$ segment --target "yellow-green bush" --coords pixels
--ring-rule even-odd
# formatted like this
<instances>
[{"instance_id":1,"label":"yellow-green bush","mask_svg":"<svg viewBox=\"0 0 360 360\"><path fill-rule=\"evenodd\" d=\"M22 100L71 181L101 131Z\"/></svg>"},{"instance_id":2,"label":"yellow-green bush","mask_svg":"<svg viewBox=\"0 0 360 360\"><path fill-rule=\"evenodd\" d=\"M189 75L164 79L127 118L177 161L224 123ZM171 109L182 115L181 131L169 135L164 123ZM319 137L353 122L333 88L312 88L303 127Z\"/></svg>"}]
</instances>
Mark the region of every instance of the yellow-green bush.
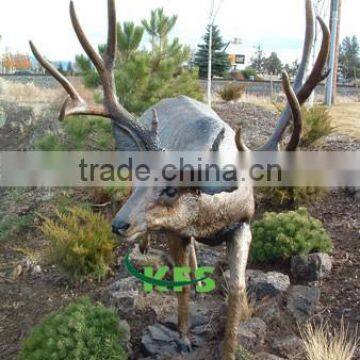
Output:
<instances>
[{"instance_id":1,"label":"yellow-green bush","mask_svg":"<svg viewBox=\"0 0 360 360\"><path fill-rule=\"evenodd\" d=\"M316 141L325 136L327 136L333 132L334 128L332 125L332 120L327 107L323 106L315 106L311 108L302 108L303 123L304 125L303 130L303 134L301 140L300 147L306 147L312 144Z\"/></svg>"},{"instance_id":2,"label":"yellow-green bush","mask_svg":"<svg viewBox=\"0 0 360 360\"><path fill-rule=\"evenodd\" d=\"M77 280L84 280L89 278L96 279L99 281L106 277L113 261L113 251L115 247L115 240L110 228L108 221L100 214L95 214L91 210L75 207L64 213L57 212L57 220L46 219L41 228L43 232L49 239L51 243L50 250L50 258L59 268L72 277Z\"/></svg>"},{"instance_id":3,"label":"yellow-green bush","mask_svg":"<svg viewBox=\"0 0 360 360\"><path fill-rule=\"evenodd\" d=\"M262 219L253 223L252 227L253 239L251 249L251 260L259 262L290 259L294 255L303 255L317 251L329 253L332 249L332 244L328 234L320 221L310 216L305 208L301 208L296 211L292 211L280 213L269 212L264 214Z\"/></svg>"},{"instance_id":4,"label":"yellow-green bush","mask_svg":"<svg viewBox=\"0 0 360 360\"><path fill-rule=\"evenodd\" d=\"M247 86L244 84L232 83L228 83L223 86L218 93L222 100L227 101L232 101L239 100L243 95Z\"/></svg>"},{"instance_id":5,"label":"yellow-green bush","mask_svg":"<svg viewBox=\"0 0 360 360\"><path fill-rule=\"evenodd\" d=\"M34 328L25 341L21 350L19 360L45 360L49 359L56 360L79 360L83 359L102 360L124 360L128 358L126 352L121 344L124 344L127 330L121 326L116 314L114 311L106 308L100 304L93 305L88 298L84 298L51 315L38 326Z\"/></svg>"},{"instance_id":6,"label":"yellow-green bush","mask_svg":"<svg viewBox=\"0 0 360 360\"><path fill-rule=\"evenodd\" d=\"M300 147L305 148L311 145L323 137L330 135L335 129L332 124L332 119L328 108L324 106L317 105L310 108L303 106L301 111L302 115L303 129L300 143ZM273 101L273 105L279 114L284 110L284 105L285 104Z\"/></svg>"},{"instance_id":7,"label":"yellow-green bush","mask_svg":"<svg viewBox=\"0 0 360 360\"><path fill-rule=\"evenodd\" d=\"M306 205L322 199L326 196L328 192L327 188L323 187L259 187L255 189L255 193L256 201L265 204L269 205L272 207L277 208L281 207L282 208L293 209L298 207L302 205Z\"/></svg>"}]
</instances>

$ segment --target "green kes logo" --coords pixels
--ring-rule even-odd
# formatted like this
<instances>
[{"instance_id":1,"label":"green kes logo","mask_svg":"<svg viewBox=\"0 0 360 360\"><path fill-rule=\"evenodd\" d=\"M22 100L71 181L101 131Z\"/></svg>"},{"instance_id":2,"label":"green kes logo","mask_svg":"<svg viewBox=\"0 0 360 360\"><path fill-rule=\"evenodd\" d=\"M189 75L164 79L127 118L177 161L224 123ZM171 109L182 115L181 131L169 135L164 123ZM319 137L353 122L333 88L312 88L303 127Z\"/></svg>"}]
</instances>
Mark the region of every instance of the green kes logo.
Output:
<instances>
[{"instance_id":1,"label":"green kes logo","mask_svg":"<svg viewBox=\"0 0 360 360\"><path fill-rule=\"evenodd\" d=\"M163 279L170 269L166 266L159 267L155 274L153 267L144 267L144 272L142 273L137 270L131 263L129 253L125 258L125 265L130 274L142 281L144 284L144 288L145 292L149 293L153 290L155 285L158 291L163 292L170 290L177 292L181 292L184 286L196 285L196 291L199 293L207 293L213 291L216 285L214 280L207 276L214 272L214 267L199 267L195 272L195 279L189 280L191 269L190 267L174 267L173 272L173 277L174 281L164 280Z\"/></svg>"}]
</instances>

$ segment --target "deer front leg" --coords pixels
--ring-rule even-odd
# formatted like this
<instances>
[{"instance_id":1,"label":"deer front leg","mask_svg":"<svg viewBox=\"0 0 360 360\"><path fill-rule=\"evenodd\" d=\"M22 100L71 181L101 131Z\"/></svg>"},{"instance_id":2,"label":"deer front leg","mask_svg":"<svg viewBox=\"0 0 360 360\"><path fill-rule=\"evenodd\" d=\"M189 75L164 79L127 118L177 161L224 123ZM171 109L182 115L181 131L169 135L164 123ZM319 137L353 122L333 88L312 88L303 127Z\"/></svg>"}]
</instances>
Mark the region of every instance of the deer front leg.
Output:
<instances>
[{"instance_id":1,"label":"deer front leg","mask_svg":"<svg viewBox=\"0 0 360 360\"><path fill-rule=\"evenodd\" d=\"M192 237L189 246L189 262L192 272L192 277L194 280L195 276L195 272L197 271L198 267L197 259L196 254L195 243L195 239L193 238Z\"/></svg>"},{"instance_id":2,"label":"deer front leg","mask_svg":"<svg viewBox=\"0 0 360 360\"><path fill-rule=\"evenodd\" d=\"M251 238L251 233L249 223L244 223L241 228L236 230L232 239L228 241L227 245L228 257L230 272L228 305L227 323L226 326L223 353L223 360L235 360L235 356L237 345L237 334L240 318L241 305L242 297L246 295L245 292L246 288L245 279L245 274Z\"/></svg>"},{"instance_id":3,"label":"deer front leg","mask_svg":"<svg viewBox=\"0 0 360 360\"><path fill-rule=\"evenodd\" d=\"M185 286L187 287L183 287L182 291L177 293L178 303L178 329L181 336L187 349L185 350L189 351L191 347L191 344L189 340L189 310L190 290L190 286ZM189 265L189 249L190 239L185 239L170 235L167 240L171 257L174 259L175 266L184 267Z\"/></svg>"}]
</instances>

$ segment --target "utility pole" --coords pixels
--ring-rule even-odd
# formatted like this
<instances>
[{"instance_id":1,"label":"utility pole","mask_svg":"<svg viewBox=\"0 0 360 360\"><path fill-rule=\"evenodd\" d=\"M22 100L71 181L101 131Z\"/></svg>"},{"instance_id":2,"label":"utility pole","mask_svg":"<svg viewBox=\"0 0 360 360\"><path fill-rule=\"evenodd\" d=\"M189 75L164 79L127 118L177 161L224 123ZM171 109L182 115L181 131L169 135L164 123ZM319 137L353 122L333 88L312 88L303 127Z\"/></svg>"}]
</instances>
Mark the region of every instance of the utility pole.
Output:
<instances>
[{"instance_id":1,"label":"utility pole","mask_svg":"<svg viewBox=\"0 0 360 360\"><path fill-rule=\"evenodd\" d=\"M316 16L320 16L324 19L328 17L327 16L329 8L328 4L328 0L316 0L314 4L314 8ZM320 31L320 29L318 23L319 22L315 22L314 34L314 38L312 48L311 68L313 68L315 64L317 56L317 50ZM314 90L310 96L308 101L308 105L311 109L314 106L316 90L315 88Z\"/></svg>"},{"instance_id":2,"label":"utility pole","mask_svg":"<svg viewBox=\"0 0 360 360\"><path fill-rule=\"evenodd\" d=\"M340 0L332 0L331 3L330 26L331 32L330 50L329 65L331 72L328 78L326 86L326 91L325 102L327 106L331 106L333 103L334 97L333 99L334 93L334 87L336 87L337 79L337 71L336 67L338 62L337 58L338 56L338 42L339 38L338 33L338 25L340 20L339 16Z\"/></svg>"},{"instance_id":3,"label":"utility pole","mask_svg":"<svg viewBox=\"0 0 360 360\"><path fill-rule=\"evenodd\" d=\"M337 89L337 83L338 73L339 61L340 41L340 33L342 6L342 0L338 0L338 18L337 25L336 48L336 52L334 68L335 73L334 74L335 81L333 83L333 94L332 103L334 104L336 103Z\"/></svg>"},{"instance_id":4,"label":"utility pole","mask_svg":"<svg viewBox=\"0 0 360 360\"><path fill-rule=\"evenodd\" d=\"M211 107L212 105L212 52L213 28L215 20L223 0L220 0L220 2L215 12L215 0L211 0L211 3L209 19L209 33L208 54L208 69L207 90L207 96L208 106Z\"/></svg>"}]
</instances>

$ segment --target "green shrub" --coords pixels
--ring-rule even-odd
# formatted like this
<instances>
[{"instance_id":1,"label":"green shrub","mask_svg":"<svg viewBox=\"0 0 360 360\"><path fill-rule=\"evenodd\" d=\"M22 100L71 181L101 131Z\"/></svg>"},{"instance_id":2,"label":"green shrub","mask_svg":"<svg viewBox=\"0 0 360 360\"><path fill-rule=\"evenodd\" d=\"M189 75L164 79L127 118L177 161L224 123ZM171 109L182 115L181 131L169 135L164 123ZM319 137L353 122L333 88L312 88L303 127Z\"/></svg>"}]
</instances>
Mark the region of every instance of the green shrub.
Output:
<instances>
[{"instance_id":1,"label":"green shrub","mask_svg":"<svg viewBox=\"0 0 360 360\"><path fill-rule=\"evenodd\" d=\"M305 148L311 145L321 138L330 135L335 129L332 125L332 120L328 107L316 105L311 108L302 107L302 115L303 129L300 143L300 147ZM272 103L276 110L280 114L284 109L284 103L273 101Z\"/></svg>"},{"instance_id":2,"label":"green shrub","mask_svg":"<svg viewBox=\"0 0 360 360\"><path fill-rule=\"evenodd\" d=\"M69 143L68 147L72 150L114 150L114 142L112 133L111 122L108 120L101 117L85 116L74 116L65 120L64 125L65 132L68 138Z\"/></svg>"},{"instance_id":3,"label":"green shrub","mask_svg":"<svg viewBox=\"0 0 360 360\"><path fill-rule=\"evenodd\" d=\"M332 244L328 234L320 221L310 216L305 208L301 208L295 211L280 213L269 212L264 214L263 219L254 222L252 227L253 233L253 240L251 250L251 260L260 262L276 260L286 260L290 258L294 255L304 255L315 251L328 252L332 251Z\"/></svg>"},{"instance_id":4,"label":"green shrub","mask_svg":"<svg viewBox=\"0 0 360 360\"><path fill-rule=\"evenodd\" d=\"M14 214L2 217L0 220L0 240L6 239L11 237L9 236L14 236L17 234L22 234L28 230L33 226L34 218L34 214L32 213L21 216Z\"/></svg>"},{"instance_id":5,"label":"green shrub","mask_svg":"<svg viewBox=\"0 0 360 360\"><path fill-rule=\"evenodd\" d=\"M242 74L246 80L256 79L257 77L257 71L254 69L250 67L245 68L247 69L242 70Z\"/></svg>"},{"instance_id":6,"label":"green shrub","mask_svg":"<svg viewBox=\"0 0 360 360\"><path fill-rule=\"evenodd\" d=\"M243 95L247 86L244 84L233 83L228 83L227 85L226 83L218 93L222 100L227 101L235 101L240 99Z\"/></svg>"},{"instance_id":7,"label":"green shrub","mask_svg":"<svg viewBox=\"0 0 360 360\"><path fill-rule=\"evenodd\" d=\"M75 279L80 281L91 278L99 281L105 278L109 271L113 260L113 251L115 247L115 240L110 228L108 221L100 214L95 214L90 210L83 208L75 207L64 213L56 212L58 220L56 221L47 218L41 227L42 232L48 237L51 242L50 253L50 260L56 264L66 273Z\"/></svg>"},{"instance_id":8,"label":"green shrub","mask_svg":"<svg viewBox=\"0 0 360 360\"><path fill-rule=\"evenodd\" d=\"M124 338L126 334L126 329L121 326L115 312L106 308L100 304L93 305L88 298L83 298L48 317L38 326L33 329L25 341L21 350L19 360L60 360L64 359L69 360L116 360L124 360L128 358L126 353L121 344L124 343Z\"/></svg>"},{"instance_id":9,"label":"green shrub","mask_svg":"<svg viewBox=\"0 0 360 360\"><path fill-rule=\"evenodd\" d=\"M313 203L322 199L327 195L328 189L324 187L309 187L256 187L255 192L256 200L267 205L271 206L273 208L278 208L295 209L302 205L307 205Z\"/></svg>"},{"instance_id":10,"label":"green shrub","mask_svg":"<svg viewBox=\"0 0 360 360\"><path fill-rule=\"evenodd\" d=\"M239 81L244 81L245 79L245 78L241 71L236 70L229 72L229 76L232 80Z\"/></svg>"},{"instance_id":11,"label":"green shrub","mask_svg":"<svg viewBox=\"0 0 360 360\"><path fill-rule=\"evenodd\" d=\"M114 149L114 141L112 133L111 122L108 120L101 117L87 116L73 116L64 120L64 131L65 135L61 139L58 135L50 134L46 135L38 140L35 144L35 149L43 151L65 151L84 150L93 151L97 150L102 151L109 151Z\"/></svg>"},{"instance_id":12,"label":"green shrub","mask_svg":"<svg viewBox=\"0 0 360 360\"><path fill-rule=\"evenodd\" d=\"M64 150L64 146L60 139L58 135L51 134L47 134L41 138L35 143L35 147L37 150L44 151L60 151Z\"/></svg>"},{"instance_id":13,"label":"green shrub","mask_svg":"<svg viewBox=\"0 0 360 360\"><path fill-rule=\"evenodd\" d=\"M312 144L319 139L332 133L334 129L332 125L332 120L327 107L323 106L315 106L311 108L302 108L303 122L304 125L303 130L303 134L301 140L300 147L306 147Z\"/></svg>"}]
</instances>

